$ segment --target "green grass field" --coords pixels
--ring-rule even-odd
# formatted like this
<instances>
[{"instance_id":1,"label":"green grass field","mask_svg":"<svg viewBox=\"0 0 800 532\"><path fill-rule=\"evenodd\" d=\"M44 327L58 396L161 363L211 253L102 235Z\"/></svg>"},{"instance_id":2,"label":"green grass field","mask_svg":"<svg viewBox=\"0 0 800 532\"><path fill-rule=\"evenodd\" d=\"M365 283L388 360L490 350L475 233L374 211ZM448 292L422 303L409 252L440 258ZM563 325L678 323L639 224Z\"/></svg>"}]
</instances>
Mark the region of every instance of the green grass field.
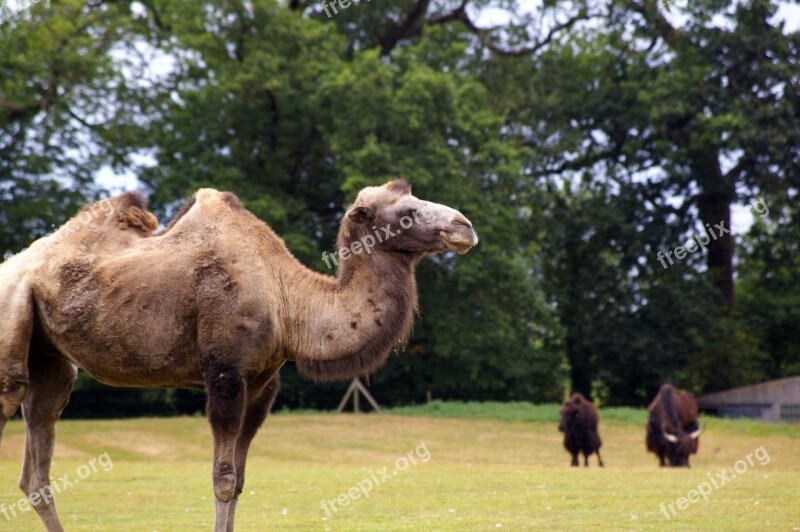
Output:
<instances>
[{"instance_id":1,"label":"green grass field","mask_svg":"<svg viewBox=\"0 0 800 532\"><path fill-rule=\"evenodd\" d=\"M385 415L278 414L271 417L255 441L248 464L247 482L237 512L238 530L356 530L623 529L800 530L800 426L773 426L750 421L707 420L698 455L692 458L692 470L660 469L644 447L644 411L613 409L600 411L605 467L571 468L556 428L557 406L433 403L423 407L399 409ZM106 452L114 464L107 472L99 469L57 495L57 505L66 530L133 531L211 530L213 522L213 496L211 486L211 437L205 419L187 418L61 422L52 476L78 480L78 468ZM9 506L22 497L16 486L24 445L24 424L19 420L8 424L0 453L0 502ZM327 517L320 501L333 500L386 467L389 474L410 451L417 461L372 489L368 498L361 497ZM728 482L681 511L675 501L727 468ZM43 530L34 512L30 510L8 520L0 513L0 530ZM746 465L746 456L763 446L770 460ZM676 513L668 520L659 508L672 503ZM739 459L748 469L737 474L732 470Z\"/></svg>"}]
</instances>

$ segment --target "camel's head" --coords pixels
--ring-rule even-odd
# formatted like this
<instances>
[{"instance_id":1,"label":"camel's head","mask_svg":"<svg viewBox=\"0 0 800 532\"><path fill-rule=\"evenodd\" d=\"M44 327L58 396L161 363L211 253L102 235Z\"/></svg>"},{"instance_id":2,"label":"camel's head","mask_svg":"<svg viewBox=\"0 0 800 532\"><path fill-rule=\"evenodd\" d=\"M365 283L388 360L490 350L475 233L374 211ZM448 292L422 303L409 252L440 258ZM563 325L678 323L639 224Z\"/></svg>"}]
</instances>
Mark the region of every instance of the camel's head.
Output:
<instances>
[{"instance_id":1,"label":"camel's head","mask_svg":"<svg viewBox=\"0 0 800 532\"><path fill-rule=\"evenodd\" d=\"M478 238L469 220L458 211L447 206L422 200L412 195L410 185L403 180L395 180L379 187L368 187L362 190L348 210L342 227L340 245L354 254L371 253L375 250L394 252L403 252L420 255L433 255L449 251L464 254L478 243Z\"/></svg>"}]
</instances>

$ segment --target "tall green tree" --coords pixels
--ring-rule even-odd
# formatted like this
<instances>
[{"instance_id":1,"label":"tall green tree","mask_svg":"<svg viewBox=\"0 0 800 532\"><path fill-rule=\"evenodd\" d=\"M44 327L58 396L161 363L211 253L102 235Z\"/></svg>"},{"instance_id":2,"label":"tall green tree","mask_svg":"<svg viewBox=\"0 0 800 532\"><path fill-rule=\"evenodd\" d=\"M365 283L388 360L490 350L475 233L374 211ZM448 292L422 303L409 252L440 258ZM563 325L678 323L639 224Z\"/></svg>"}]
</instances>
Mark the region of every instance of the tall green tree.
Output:
<instances>
[{"instance_id":1,"label":"tall green tree","mask_svg":"<svg viewBox=\"0 0 800 532\"><path fill-rule=\"evenodd\" d=\"M657 346L658 336L680 337L691 330L695 340L671 346L673 363L653 350L644 355L658 367L658 378L675 380L700 391L744 383L761 375L750 361L755 358L753 338L739 330L731 316L734 308L731 206L736 201L748 202L761 192L783 197L797 189L798 131L798 88L794 80L798 62L798 33L788 33L775 18L777 3L758 0L746 3L692 2L681 13L687 20L677 28L657 2L648 0L641 2L610 2L586 11L602 24L578 26L566 35L520 59L506 49L484 64L484 81L509 108L508 129L533 150L528 175L553 183L589 182L589 204L610 197L602 211L592 210L586 224L548 231L545 236L565 235L555 243L556 276L549 279L563 322L573 387L587 394L596 379L604 387L627 367L622 356L599 355L596 342L604 340L592 326L596 318L579 312L594 307L590 298L621 303L624 318L614 330L630 333L630 337ZM669 253L709 227L715 234L704 251L668 265L681 275L664 275L672 289L658 292L668 300L654 301L647 288L657 284L647 271L658 272L658 252ZM681 315L686 319L699 318L704 327L686 327L687 321L661 318L645 328L636 317L641 309L639 299L651 308L695 310ZM601 249L609 252L619 271L610 275L613 282L604 284ZM616 289L631 277L634 297L620 298ZM636 386L633 380L611 394L621 401ZM558 272L588 281L571 290L563 288L569 279ZM618 212L617 225L604 229L608 212ZM702 275L716 286L716 295L707 291ZM676 296L692 304L673 306ZM664 329L660 325L671 322L676 328Z\"/></svg>"},{"instance_id":2,"label":"tall green tree","mask_svg":"<svg viewBox=\"0 0 800 532\"><path fill-rule=\"evenodd\" d=\"M427 391L437 396L550 400L560 398L562 359L545 351L546 322L551 319L537 278L529 271L517 205L507 199L517 191L525 148L501 141L504 115L491 107L491 97L479 79L456 66L464 55L442 47L440 34L394 49L389 61L378 47L354 51L332 24L304 16L272 0L247 3L165 4L141 13L141 27L150 44L177 59L172 72L131 99L139 129L132 122L123 129L131 135L120 140L152 155L157 163L138 169L142 181L151 189L156 207L167 213L173 201L202 185L234 190L254 213L266 220L286 239L290 248L305 264L331 274L320 256L332 247L341 214L360 188L398 177L408 177L418 195L455 206L472 219L485 243L465 260L453 261L452 255L420 265L419 280L423 317L404 355L395 357L375 381L390 389L403 382L402 392L389 400L424 400ZM308 389L289 376L285 391L308 397Z\"/></svg>"}]
</instances>

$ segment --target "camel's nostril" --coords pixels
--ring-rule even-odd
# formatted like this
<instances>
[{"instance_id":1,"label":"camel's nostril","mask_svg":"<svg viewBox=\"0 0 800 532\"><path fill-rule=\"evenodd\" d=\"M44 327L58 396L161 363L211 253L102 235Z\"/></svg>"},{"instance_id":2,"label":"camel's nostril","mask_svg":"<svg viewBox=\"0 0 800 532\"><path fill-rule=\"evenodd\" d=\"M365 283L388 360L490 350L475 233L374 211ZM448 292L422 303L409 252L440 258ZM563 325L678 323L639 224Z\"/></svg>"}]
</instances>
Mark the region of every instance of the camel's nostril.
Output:
<instances>
[{"instance_id":1,"label":"camel's nostril","mask_svg":"<svg viewBox=\"0 0 800 532\"><path fill-rule=\"evenodd\" d=\"M466 218L462 217L457 217L452 220L452 223L458 225L462 225L472 229L472 224Z\"/></svg>"}]
</instances>

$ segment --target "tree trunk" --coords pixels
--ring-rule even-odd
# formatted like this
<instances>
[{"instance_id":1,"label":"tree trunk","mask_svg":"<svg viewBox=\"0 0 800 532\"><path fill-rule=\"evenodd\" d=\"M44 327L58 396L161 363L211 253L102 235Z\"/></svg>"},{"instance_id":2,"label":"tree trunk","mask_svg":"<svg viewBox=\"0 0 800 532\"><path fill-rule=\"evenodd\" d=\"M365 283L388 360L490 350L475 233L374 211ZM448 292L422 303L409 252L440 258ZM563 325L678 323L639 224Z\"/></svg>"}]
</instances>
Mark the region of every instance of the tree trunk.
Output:
<instances>
[{"instance_id":1,"label":"tree trunk","mask_svg":"<svg viewBox=\"0 0 800 532\"><path fill-rule=\"evenodd\" d=\"M715 285L721 293L725 302L728 316L732 314L735 302L733 279L733 264L734 242L730 232L719 235L721 229L714 226L723 222L726 230L730 231L731 215L730 200L727 196L720 194L703 194L700 200L700 217L703 223L712 225L709 231L718 236L710 242L708 248L707 265Z\"/></svg>"},{"instance_id":2,"label":"tree trunk","mask_svg":"<svg viewBox=\"0 0 800 532\"><path fill-rule=\"evenodd\" d=\"M699 217L711 239L708 245L707 266L713 281L723 297L728 315L732 314L735 301L733 278L733 264L734 242L731 230L731 206L734 196L733 190L726 182L720 168L718 154L714 151L693 158L695 176L702 191L698 198Z\"/></svg>"},{"instance_id":3,"label":"tree trunk","mask_svg":"<svg viewBox=\"0 0 800 532\"><path fill-rule=\"evenodd\" d=\"M568 335L566 341L567 353L567 357L570 367L570 376L572 389L572 393L580 392L586 399L591 400L591 380L590 359L584 352L576 347L576 342Z\"/></svg>"}]
</instances>

